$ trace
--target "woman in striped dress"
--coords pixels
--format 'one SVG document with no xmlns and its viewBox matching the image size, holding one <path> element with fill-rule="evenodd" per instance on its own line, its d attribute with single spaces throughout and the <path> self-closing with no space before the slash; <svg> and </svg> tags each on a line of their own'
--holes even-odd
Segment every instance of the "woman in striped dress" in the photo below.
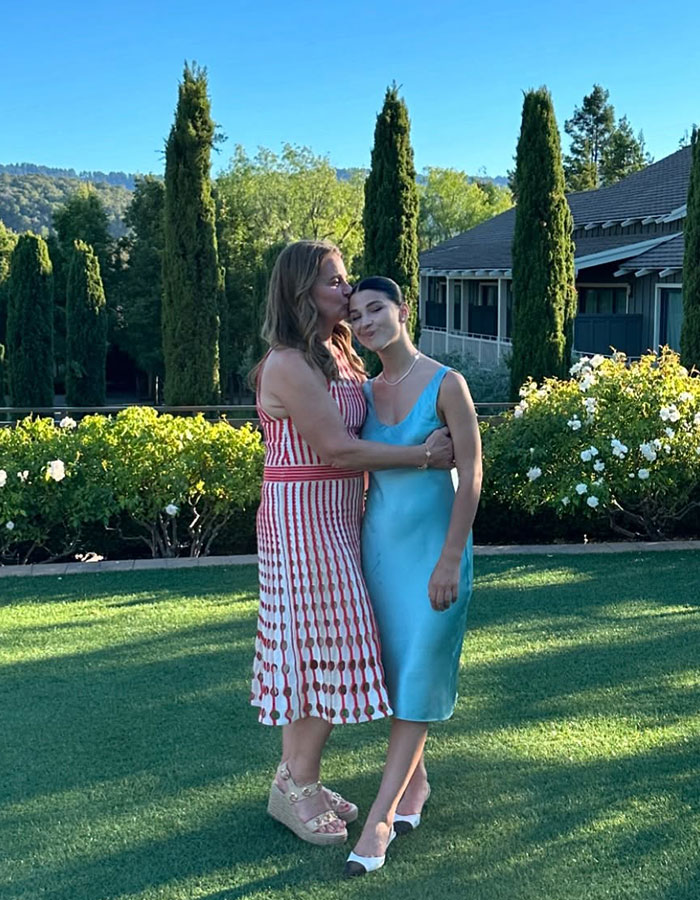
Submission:
<svg viewBox="0 0 700 900">
<path fill-rule="evenodd" d="M 442 429 L 419 445 L 399 447 L 357 438 L 366 413 L 362 384 L 365 379 L 362 363 L 352 349 L 350 331 L 346 323 L 350 287 L 339 250 L 327 242 L 303 241 L 288 246 L 279 256 L 271 276 L 263 335 L 271 347 L 256 371 L 258 411 L 266 442 L 265 471 L 257 523 L 259 560 L 260 600 L 251 700 L 264 724 L 283 725 L 282 760 L 271 787 L 268 812 L 305 840 L 317 844 L 337 844 L 347 839 L 345 823 L 357 817 L 357 808 L 323 786 L 319 780 L 321 754 L 334 724 L 365 722 L 390 715 L 375 624 L 360 566 L 360 531 L 365 469 L 451 467 L 452 444 Z"/>
</svg>

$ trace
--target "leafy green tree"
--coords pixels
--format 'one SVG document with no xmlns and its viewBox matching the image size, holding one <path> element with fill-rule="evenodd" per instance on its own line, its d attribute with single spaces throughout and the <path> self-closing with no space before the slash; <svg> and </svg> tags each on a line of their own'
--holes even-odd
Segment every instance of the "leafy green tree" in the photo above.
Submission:
<svg viewBox="0 0 700 900">
<path fill-rule="evenodd" d="M 19 237 L 11 256 L 8 286 L 7 343 L 6 349 L 10 402 L 13 406 L 51 406 L 54 398 L 53 381 L 53 313 L 52 270 L 46 242 L 34 234 L 25 234 Z"/>
<path fill-rule="evenodd" d="M 687 368 L 695 367 L 700 369 L 700 130 L 694 126 L 691 139 L 692 159 L 687 200 L 687 210 L 684 228 L 683 300 L 683 317 L 680 340 L 682 361 Z"/>
<path fill-rule="evenodd" d="M 418 186 L 419 196 L 419 249 L 424 250 L 467 230 L 512 206 L 512 196 L 510 190 L 487 181 L 471 180 L 465 172 L 449 168 L 428 167 L 424 169 L 425 181 Z"/>
<path fill-rule="evenodd" d="M 166 145 L 162 321 L 166 403 L 173 405 L 208 404 L 217 400 L 219 392 L 219 308 L 223 286 L 223 279 L 218 260 L 214 205 L 210 173 L 210 155 L 215 137 L 215 127 L 210 114 L 206 69 L 185 65 L 174 122 Z"/>
<path fill-rule="evenodd" d="M 74 242 L 80 240 L 93 247 L 99 261 L 101 271 L 105 272 L 109 269 L 114 248 L 112 237 L 109 230 L 109 220 L 104 204 L 94 187 L 89 184 L 81 184 L 76 191 L 63 206 L 56 210 L 53 216 L 53 222 L 64 257 L 69 261 L 72 257 Z"/>
<path fill-rule="evenodd" d="M 105 406 L 106 384 L 107 324 L 106 305 L 98 258 L 90 245 L 82 241 L 75 241 L 68 272 L 66 303 L 66 401 L 69 406 Z"/>
<path fill-rule="evenodd" d="M 596 189 L 599 184 L 599 167 L 602 160 L 605 147 L 615 128 L 615 116 L 614 107 L 609 102 L 609 91 L 595 84 L 591 93 L 583 98 L 581 107 L 575 107 L 573 116 L 565 122 L 564 130 L 571 139 L 570 154 L 564 158 L 564 168 L 566 175 L 568 189 L 573 191 Z"/>
<path fill-rule="evenodd" d="M 406 104 L 400 97 L 395 83 L 386 90 L 383 107 L 376 120 L 370 172 L 365 183 L 365 203 L 363 216 L 365 239 L 363 271 L 365 275 L 378 274 L 390 277 L 399 284 L 411 310 L 411 330 L 417 331 L 418 269 L 418 194 L 412 147 L 410 140 L 410 123 Z"/>
<path fill-rule="evenodd" d="M 548 376 L 567 378 L 572 348 L 576 297 L 574 282 L 574 249 L 571 236 L 573 225 L 571 213 L 565 196 L 559 134 L 549 90 L 542 88 L 525 93 L 521 129 L 517 147 L 515 178 L 518 196 L 512 250 L 513 291 L 514 297 L 512 347 L 511 392 L 516 399 L 521 386 L 529 376 L 538 381 Z"/>
<path fill-rule="evenodd" d="M 245 385 L 247 371 L 261 353 L 260 327 L 271 263 L 284 245 L 298 239 L 326 238 L 336 244 L 344 255 L 349 271 L 355 270 L 362 251 L 363 172 L 355 171 L 340 179 L 326 157 L 315 156 L 309 148 L 284 144 L 280 155 L 262 147 L 254 157 L 249 157 L 240 146 L 236 148 L 228 169 L 216 179 L 217 235 L 220 260 L 226 272 L 225 299 L 221 313 L 221 384 L 227 398 L 239 397 Z"/>
<path fill-rule="evenodd" d="M 625 177 L 646 167 L 652 160 L 645 148 L 644 136 L 642 130 L 636 137 L 627 118 L 623 116 L 618 122 L 604 148 L 599 168 L 600 181 L 602 186 L 607 186 L 615 183 Z"/>
<path fill-rule="evenodd" d="M 132 201 L 125 214 L 125 221 L 131 232 L 120 241 L 120 249 L 128 261 L 122 275 L 119 296 L 122 324 L 119 334 L 119 345 L 130 355 L 137 365 L 149 377 L 149 396 L 155 397 L 155 378 L 163 378 L 164 370 L 161 331 L 162 271 L 164 238 L 163 229 L 165 186 L 161 179 L 150 175 L 142 177 L 137 176 Z"/>
</svg>

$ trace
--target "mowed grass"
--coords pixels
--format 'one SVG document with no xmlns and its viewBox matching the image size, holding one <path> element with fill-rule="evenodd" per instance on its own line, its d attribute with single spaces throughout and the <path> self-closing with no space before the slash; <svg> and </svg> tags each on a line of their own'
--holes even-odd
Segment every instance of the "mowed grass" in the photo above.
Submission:
<svg viewBox="0 0 700 900">
<path fill-rule="evenodd" d="M 302 843 L 265 815 L 266 794 L 278 754 L 280 731 L 259 726 L 247 698 L 256 611 L 255 569 L 247 567 L 0 580 L 0 803 L 0 896 L 5 900 L 182 900 L 386 898 L 473 898 L 477 900 L 696 900 L 700 895 L 700 553 L 668 552 L 635 555 L 477 558 L 477 579 L 461 673 L 461 696 L 454 719 L 432 730 L 427 755 L 434 795 L 419 830 L 392 845 L 386 868 L 363 879 L 343 881 L 339 876 L 348 847 L 316 848 Z M 388 730 L 385 722 L 335 729 L 326 755 L 325 780 L 367 809 L 378 783 Z"/>
</svg>

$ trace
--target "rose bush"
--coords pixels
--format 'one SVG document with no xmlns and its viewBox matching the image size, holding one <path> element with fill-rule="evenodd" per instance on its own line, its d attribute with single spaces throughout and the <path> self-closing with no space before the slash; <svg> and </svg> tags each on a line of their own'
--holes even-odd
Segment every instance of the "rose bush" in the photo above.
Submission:
<svg viewBox="0 0 700 900">
<path fill-rule="evenodd" d="M 224 421 L 210 424 L 201 415 L 189 418 L 160 415 L 151 408 L 133 407 L 114 417 L 86 416 L 78 425 L 67 417 L 56 427 L 50 419 L 26 418 L 14 428 L 0 429 L 0 556 L 19 562 L 56 559 L 93 549 L 83 543 L 88 533 L 94 536 L 96 524 L 103 528 L 129 531 L 124 539 L 145 541 L 153 556 L 204 555 L 232 514 L 258 504 L 264 452 L 260 436 L 252 427 L 234 428 Z"/>
<path fill-rule="evenodd" d="M 529 380 L 521 389 L 521 402 L 496 426 L 483 430 L 486 493 L 502 503 L 533 512 L 544 506 L 556 510 L 559 515 L 593 519 L 606 515 L 613 530 L 628 537 L 664 538 L 670 535 L 683 517 L 700 504 L 700 379 L 681 366 L 677 354 L 666 348 L 659 355 L 649 354 L 630 364 L 621 353 L 611 358 L 583 358 L 572 367 L 570 380 L 547 379 L 540 385 Z"/>
</svg>

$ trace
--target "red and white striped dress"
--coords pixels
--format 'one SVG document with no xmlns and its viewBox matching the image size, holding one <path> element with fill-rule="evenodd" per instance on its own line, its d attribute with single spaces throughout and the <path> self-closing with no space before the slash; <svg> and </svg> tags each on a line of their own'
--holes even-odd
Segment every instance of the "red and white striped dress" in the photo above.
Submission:
<svg viewBox="0 0 700 900">
<path fill-rule="evenodd" d="M 334 724 L 363 722 L 391 715 L 381 661 L 379 641 L 360 562 L 360 530 L 365 475 L 326 466 L 298 432 L 290 418 L 271 418 L 258 404 L 258 414 L 263 428 L 266 450 L 261 502 L 257 518 L 260 601 L 252 682 L 251 705 L 259 707 L 259 721 L 265 724 L 282 725 L 313 715 Z M 328 385 L 351 434 L 356 437 L 365 419 L 366 408 L 361 383 L 340 352 L 335 353 L 340 379 Z"/>
</svg>

